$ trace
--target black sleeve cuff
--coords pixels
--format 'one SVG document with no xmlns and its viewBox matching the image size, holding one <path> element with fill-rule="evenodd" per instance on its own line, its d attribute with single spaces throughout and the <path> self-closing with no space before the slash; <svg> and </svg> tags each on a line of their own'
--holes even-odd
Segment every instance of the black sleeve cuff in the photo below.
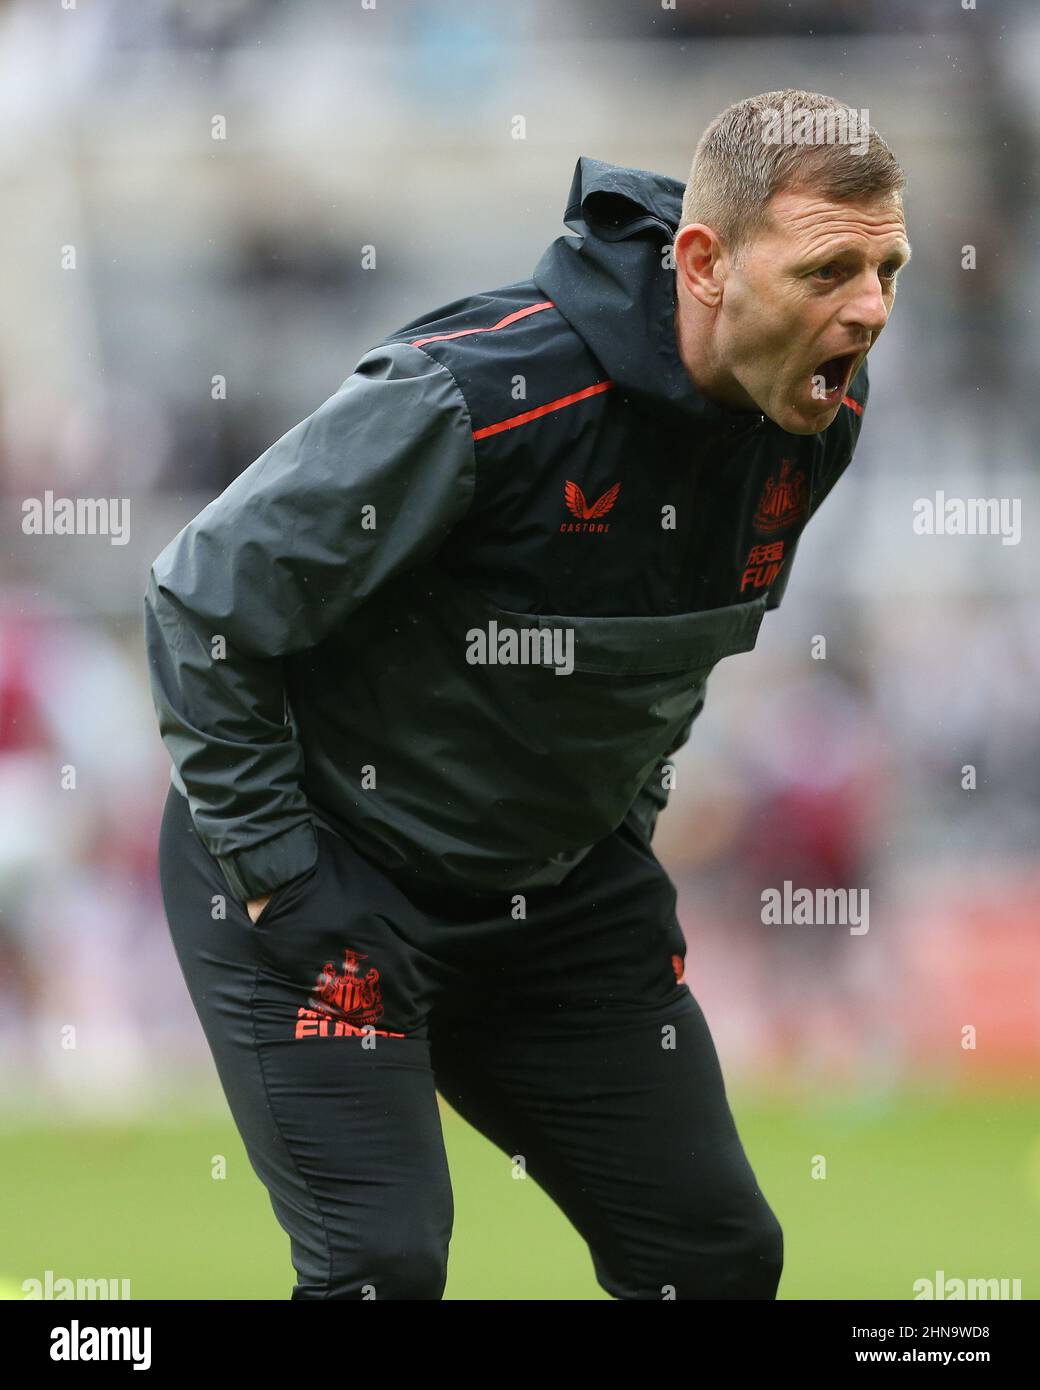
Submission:
<svg viewBox="0 0 1040 1390">
<path fill-rule="evenodd" d="M 264 895 L 312 868 L 318 857 L 317 838 L 313 823 L 307 822 L 250 848 L 225 857 L 218 857 L 218 862 L 233 894 L 243 903 Z"/>
</svg>

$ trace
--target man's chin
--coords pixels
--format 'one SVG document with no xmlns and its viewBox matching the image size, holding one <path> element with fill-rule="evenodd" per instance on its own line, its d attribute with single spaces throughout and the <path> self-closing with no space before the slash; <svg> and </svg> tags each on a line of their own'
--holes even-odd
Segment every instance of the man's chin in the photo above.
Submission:
<svg viewBox="0 0 1040 1390">
<path fill-rule="evenodd" d="M 804 436 L 815 434 L 829 427 L 838 414 L 842 403 L 840 398 L 833 402 L 815 402 L 812 406 L 806 407 L 798 406 L 788 402 L 772 403 L 765 412 L 774 423 L 787 433 Z"/>
</svg>

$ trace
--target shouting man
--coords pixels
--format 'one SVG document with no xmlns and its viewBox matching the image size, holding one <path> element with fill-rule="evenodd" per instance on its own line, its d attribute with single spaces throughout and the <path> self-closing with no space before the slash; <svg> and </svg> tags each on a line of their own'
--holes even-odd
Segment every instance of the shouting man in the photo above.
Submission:
<svg viewBox="0 0 1040 1390">
<path fill-rule="evenodd" d="M 160 839 L 160 879 L 173 942 L 248 1155 L 291 1242 L 296 1298 L 441 1298 L 454 1212 L 436 1092 L 505 1153 L 503 1181 L 520 1165 L 560 1207 L 587 1243 L 599 1285 L 619 1299 L 773 1299 L 781 1271 L 783 1234 L 742 1150 L 705 1018 L 686 984 L 675 888 L 650 848 L 656 820 L 716 662 L 754 647 L 764 612 L 779 605 L 800 533 L 851 460 L 868 395 L 866 357 L 891 313 L 898 269 L 908 259 L 901 170 L 881 137 L 778 140 L 778 112 L 813 112 L 810 128 L 834 131 L 847 108 L 820 94 L 782 90 L 739 102 L 714 119 L 699 143 L 689 181 L 580 158 L 559 236 L 528 279 L 463 298 L 416 319 L 364 354 L 339 391 L 253 463 L 167 546 L 151 569 L 144 615 L 153 694 L 173 770 Z"/>
</svg>

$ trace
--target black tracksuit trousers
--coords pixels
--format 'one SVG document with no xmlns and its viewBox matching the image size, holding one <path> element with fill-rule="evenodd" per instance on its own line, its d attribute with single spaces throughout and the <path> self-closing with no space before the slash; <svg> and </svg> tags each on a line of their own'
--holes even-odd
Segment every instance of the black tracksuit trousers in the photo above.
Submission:
<svg viewBox="0 0 1040 1390">
<path fill-rule="evenodd" d="M 746 1159 L 726 1097 L 715 1048 L 700 1008 L 681 978 L 686 945 L 675 917 L 675 889 L 650 848 L 625 826 L 596 846 L 559 886 L 497 896 L 406 889 L 330 830 L 318 826 L 319 854 L 315 868 L 279 888 L 254 925 L 194 830 L 186 798 L 170 786 L 160 836 L 160 879 L 173 943 L 237 1127 L 290 1244 L 297 1279 L 292 1299 L 440 1299 L 444 1290 L 453 1201 L 435 1092 L 547 1191 L 587 1242 L 599 1284 L 617 1299 L 773 1299 L 782 1265 L 782 1233 Z"/>
</svg>

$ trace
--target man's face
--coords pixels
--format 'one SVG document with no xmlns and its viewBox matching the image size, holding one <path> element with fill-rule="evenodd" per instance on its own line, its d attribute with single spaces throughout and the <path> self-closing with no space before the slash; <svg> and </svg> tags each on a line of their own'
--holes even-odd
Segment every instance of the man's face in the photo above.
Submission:
<svg viewBox="0 0 1040 1390">
<path fill-rule="evenodd" d="M 852 379 L 887 322 L 894 301 L 897 273 L 910 255 L 900 198 L 862 203 L 832 202 L 815 193 L 786 191 L 770 201 L 768 227 L 732 261 L 724 256 L 719 268 L 723 289 L 716 326 L 717 362 L 729 372 L 752 403 L 789 433 L 810 434 L 825 429 L 836 416 Z"/>
</svg>

